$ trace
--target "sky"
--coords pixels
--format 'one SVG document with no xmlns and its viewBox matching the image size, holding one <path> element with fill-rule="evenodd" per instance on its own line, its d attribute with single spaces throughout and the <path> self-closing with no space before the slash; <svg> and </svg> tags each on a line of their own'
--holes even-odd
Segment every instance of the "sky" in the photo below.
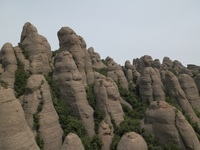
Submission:
<svg viewBox="0 0 200 150">
<path fill-rule="evenodd" d="M 87 48 L 93 47 L 95 51 L 99 53 L 102 59 L 104 59 L 108 56 L 112 57 L 119 64 L 123 65 L 126 60 L 132 61 L 135 58 L 139 58 L 144 55 L 150 55 L 154 59 L 160 59 L 161 64 L 164 56 L 170 57 L 171 59 L 180 61 L 183 65 L 192 64 L 200 65 L 200 0 L 116 0 L 49 0 L 0 0 L 0 47 L 2 47 L 4 43 L 9 42 L 16 46 L 20 39 L 22 28 L 25 22 L 31 22 L 38 30 L 39 34 L 45 36 L 50 44 L 53 51 L 59 48 L 57 33 L 61 27 L 67 26 L 73 29 L 76 33 L 84 38 L 87 44 Z"/>
</svg>

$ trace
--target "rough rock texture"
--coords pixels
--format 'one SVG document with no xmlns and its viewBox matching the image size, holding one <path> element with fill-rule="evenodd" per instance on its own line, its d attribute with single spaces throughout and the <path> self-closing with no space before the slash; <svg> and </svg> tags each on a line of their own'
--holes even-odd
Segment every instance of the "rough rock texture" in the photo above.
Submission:
<svg viewBox="0 0 200 150">
<path fill-rule="evenodd" d="M 194 112 L 191 106 L 186 97 L 184 92 L 181 87 L 177 78 L 172 72 L 168 71 L 167 70 L 165 77 L 165 83 L 167 91 L 167 92 L 171 98 L 175 100 L 175 102 L 176 100 L 178 104 L 186 113 L 186 114 L 190 116 L 193 121 L 198 123 L 200 126 L 200 121 L 199 119 Z"/>
<path fill-rule="evenodd" d="M 200 148 L 200 144 L 193 129 L 182 114 L 182 113 L 175 108 L 163 101 L 159 101 L 157 102 L 153 101 L 150 105 L 148 109 L 146 110 L 145 115 L 143 127 L 148 131 L 154 134 L 158 139 L 159 143 L 164 144 L 173 143 L 179 146 L 182 150 L 191 149 L 199 150 Z"/>
<path fill-rule="evenodd" d="M 187 66 L 187 70 L 188 69 L 195 75 L 199 73 L 200 73 L 200 66 L 199 66 L 192 64 L 188 64 Z"/>
<path fill-rule="evenodd" d="M 78 69 L 82 76 L 82 80 L 84 84 L 90 84 L 94 82 L 94 76 L 92 68 L 92 65 L 89 53 L 88 52 L 86 49 L 86 44 L 83 38 L 77 35 L 71 28 L 67 27 L 62 27 L 58 32 L 59 44 L 60 46 L 59 51 L 69 51 L 72 55 Z"/>
<path fill-rule="evenodd" d="M 125 133 L 120 140 L 117 147 L 117 150 L 147 150 L 148 148 L 147 149 L 147 144 L 145 140 L 144 140 L 142 136 L 134 132 L 128 132 L 130 133 Z"/>
<path fill-rule="evenodd" d="M 83 144 L 82 143 L 80 139 L 77 135 L 73 133 L 69 133 L 66 137 L 65 139 L 62 147 L 61 150 L 84 150 Z"/>
<path fill-rule="evenodd" d="M 24 114 L 23 110 L 19 102 L 15 97 L 12 89 L 9 88 L 7 89 L 0 87 L 0 121 L 0 149 L 3 150 L 39 150 L 39 149 L 35 141 L 34 136 L 27 124 Z"/>
<path fill-rule="evenodd" d="M 19 60 L 24 66 L 24 70 L 29 71 L 30 69 L 30 64 L 29 60 L 26 59 L 23 53 L 23 50 L 18 46 L 14 47 L 14 48 L 16 55 L 16 56 Z"/>
<path fill-rule="evenodd" d="M 106 119 L 101 122 L 99 129 L 99 136 L 101 137 L 103 144 L 102 148 L 100 149 L 103 150 L 109 150 L 110 148 L 111 142 L 112 144 L 113 132 L 113 128 L 111 122 L 112 121 L 108 119 L 111 119 L 107 117 Z M 109 123 L 106 123 L 107 122 Z"/>
<path fill-rule="evenodd" d="M 136 69 L 133 65 L 131 65 L 130 61 L 127 60 L 125 63 L 125 74 L 128 82 L 131 83 L 133 81 L 135 84 L 137 80 L 140 76 L 140 72 L 139 74 Z"/>
<path fill-rule="evenodd" d="M 193 78 L 198 89 L 199 94 L 200 96 L 200 74 L 199 74 Z"/>
<path fill-rule="evenodd" d="M 196 85 L 193 79 L 187 74 L 182 74 L 177 78 L 179 78 L 179 82 L 185 94 L 187 99 L 191 105 L 191 106 L 197 110 L 200 110 L 200 99 L 198 90 Z"/>
<path fill-rule="evenodd" d="M 2 80 L 8 83 L 8 84 L 12 89 L 14 86 L 15 76 L 15 72 L 17 68 L 17 62 L 12 44 L 8 43 L 4 44 L 1 50 L 0 55 L 0 60 L 2 64 L 1 67 L 0 76 L 0 80 Z"/>
<path fill-rule="evenodd" d="M 155 59 L 153 62 L 153 68 L 161 69 L 159 68 L 161 68 L 161 64 L 159 59 Z"/>
<path fill-rule="evenodd" d="M 164 57 L 163 59 L 162 68 L 163 70 L 167 70 L 171 68 L 173 68 L 173 61 L 168 57 Z"/>
<path fill-rule="evenodd" d="M 51 65 L 50 67 L 51 59 L 51 54 L 52 56 L 51 48 L 46 38 L 41 35 L 39 35 L 37 30 L 31 23 L 27 22 L 23 27 L 23 29 L 21 35 L 21 39 L 19 45 L 21 49 L 22 49 L 25 56 L 30 62 L 30 70 L 32 74 L 39 74 L 48 75 L 48 74 L 51 70 Z"/>
<path fill-rule="evenodd" d="M 106 75 L 114 80 L 114 81 L 119 83 L 123 88 L 128 90 L 128 83 L 125 76 L 123 70 L 122 72 L 122 67 L 113 60 L 112 58 L 108 57 L 106 59 L 108 71 L 108 75 Z"/>
<path fill-rule="evenodd" d="M 33 114 L 39 113 L 39 117 L 40 129 L 39 127 L 40 135 L 44 142 L 44 149 L 47 150 L 51 150 L 60 149 L 62 145 L 62 138 L 63 132 L 61 128 L 58 120 L 58 116 L 53 105 L 49 86 L 43 75 L 31 75 L 27 81 L 26 92 L 24 96 L 23 106 L 25 114 L 25 116 L 29 126 L 36 135 L 34 124 Z M 41 107 L 41 112 L 38 112 L 38 107 Z"/>
<path fill-rule="evenodd" d="M 150 102 L 154 101 L 165 100 L 165 94 L 163 90 L 163 84 L 162 84 L 159 71 L 156 69 L 152 69 L 154 68 L 150 67 L 152 62 L 152 58 L 151 57 L 146 55 L 141 58 L 143 66 L 144 69 L 142 70 L 140 79 L 139 80 L 139 89 L 140 95 L 143 101 L 146 102 Z"/>
<path fill-rule="evenodd" d="M 107 68 L 105 64 L 102 62 L 99 54 L 95 52 L 93 47 L 90 47 L 88 50 L 88 52 L 90 55 L 91 60 L 92 64 L 93 67 L 97 69 L 103 68 Z"/>
<path fill-rule="evenodd" d="M 67 103 L 68 103 L 72 110 L 74 115 L 80 118 L 83 123 L 83 124 L 86 129 L 88 135 L 93 136 L 94 134 L 94 125 L 93 112 L 94 112 L 92 108 L 89 104 L 86 98 L 86 93 L 85 88 L 82 81 L 82 76 L 77 67 L 72 55 L 69 51 L 65 50 L 59 52 L 55 59 L 55 68 L 53 76 L 53 78 L 56 82 L 59 88 L 60 92 L 61 99 Z"/>
<path fill-rule="evenodd" d="M 109 114 L 111 118 L 115 121 L 116 125 L 119 125 L 124 119 L 124 113 L 121 106 L 120 101 L 121 96 L 120 95 L 116 84 L 111 78 L 107 77 L 104 76 L 96 72 L 95 73 L 95 78 L 94 93 L 96 97 L 97 102 L 97 106 L 107 114 Z"/>
</svg>

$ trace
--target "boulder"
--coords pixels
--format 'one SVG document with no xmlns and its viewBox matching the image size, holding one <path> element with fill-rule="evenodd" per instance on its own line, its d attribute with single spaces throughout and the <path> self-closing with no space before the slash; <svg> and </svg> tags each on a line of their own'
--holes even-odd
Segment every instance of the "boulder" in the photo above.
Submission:
<svg viewBox="0 0 200 150">
<path fill-rule="evenodd" d="M 84 147 L 81 140 L 80 139 L 77 135 L 73 133 L 69 133 L 66 137 L 65 139 L 62 147 L 61 150 L 84 150 Z"/>
<path fill-rule="evenodd" d="M 125 133 L 120 140 L 117 147 L 117 150 L 147 150 L 148 148 L 147 149 L 147 144 L 145 140 L 144 140 L 142 136 L 134 132 L 128 132 L 130 133 Z"/>
</svg>

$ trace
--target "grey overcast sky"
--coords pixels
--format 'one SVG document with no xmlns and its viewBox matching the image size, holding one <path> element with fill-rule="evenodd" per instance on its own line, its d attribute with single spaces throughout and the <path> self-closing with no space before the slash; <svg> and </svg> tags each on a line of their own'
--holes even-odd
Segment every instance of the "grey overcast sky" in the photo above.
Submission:
<svg viewBox="0 0 200 150">
<path fill-rule="evenodd" d="M 0 0 L 0 46 L 2 47 L 4 43 L 9 42 L 16 46 L 20 39 L 22 28 L 25 22 L 30 22 L 37 28 L 39 33 L 47 38 L 53 50 L 57 50 L 59 46 L 58 43 L 57 32 L 61 27 L 66 26 L 71 27 L 76 33 L 84 38 L 87 44 L 87 47 L 94 47 L 95 51 L 101 55 L 101 58 L 112 57 L 118 64 L 124 64 L 125 60 L 129 60 L 131 61 L 135 58 L 145 55 L 151 55 L 153 59 L 159 58 L 162 63 L 163 56 L 167 56 L 174 60 L 180 60 L 184 65 L 189 64 L 193 64 L 200 65 L 200 0 L 117 0 L 34 0 Z"/>
</svg>

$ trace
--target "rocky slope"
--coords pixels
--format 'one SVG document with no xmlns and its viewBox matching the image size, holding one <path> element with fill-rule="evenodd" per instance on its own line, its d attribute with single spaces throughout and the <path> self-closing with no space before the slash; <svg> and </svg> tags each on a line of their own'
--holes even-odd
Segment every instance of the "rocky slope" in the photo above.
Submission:
<svg viewBox="0 0 200 150">
<path fill-rule="evenodd" d="M 174 61 L 167 57 L 163 58 L 162 64 L 158 59 L 153 60 L 151 56 L 145 55 L 140 58 L 133 59 L 132 63 L 128 59 L 122 67 L 110 57 L 102 59 L 98 53 L 91 47 L 87 49 L 87 45 L 83 38 L 75 33 L 70 27 L 63 27 L 58 31 L 59 47 L 57 51 L 52 51 L 50 45 L 45 37 L 39 34 L 36 28 L 30 23 L 24 24 L 18 46 L 13 47 L 12 43 L 5 43 L 2 47 L 0 53 L 0 145 L 0 149 L 5 150 L 36 150 L 40 149 L 47 150 L 120 150 L 158 150 L 200 150 L 200 66 L 191 64 L 186 67 L 176 60 Z"/>
</svg>

